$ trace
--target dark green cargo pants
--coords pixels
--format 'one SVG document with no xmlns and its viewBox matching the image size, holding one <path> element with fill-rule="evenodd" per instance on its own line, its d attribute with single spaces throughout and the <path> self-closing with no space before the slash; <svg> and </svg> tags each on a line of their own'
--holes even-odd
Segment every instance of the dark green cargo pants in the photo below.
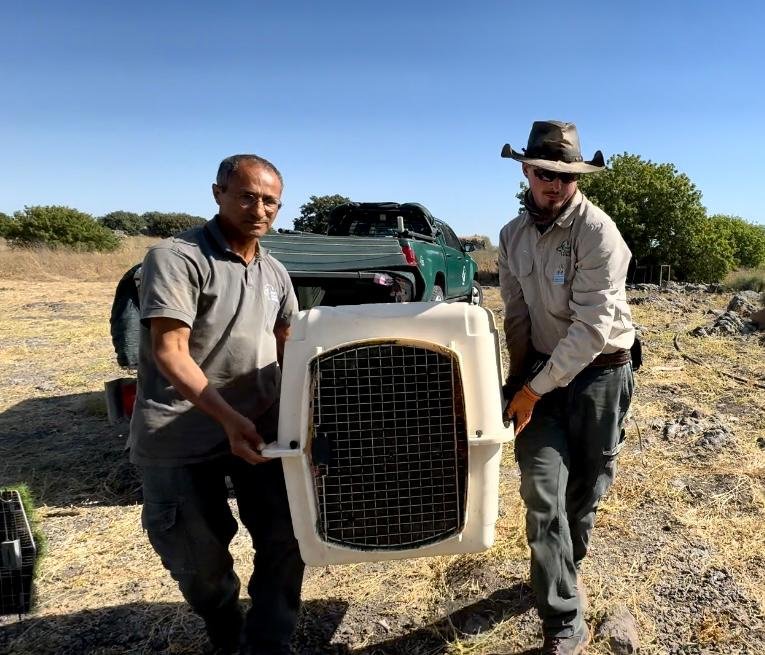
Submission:
<svg viewBox="0 0 765 655">
<path fill-rule="evenodd" d="M 623 422 L 631 401 L 634 383 L 631 364 L 616 367 L 584 369 L 568 386 L 548 393 L 536 404 L 530 422 L 515 441 L 515 453 L 521 472 L 521 494 L 526 506 L 526 530 L 531 553 L 531 580 L 545 636 L 570 636 L 582 628 L 583 618 L 576 587 L 577 568 L 585 556 L 599 501 L 613 481 L 616 457 L 624 440 Z"/>
</svg>

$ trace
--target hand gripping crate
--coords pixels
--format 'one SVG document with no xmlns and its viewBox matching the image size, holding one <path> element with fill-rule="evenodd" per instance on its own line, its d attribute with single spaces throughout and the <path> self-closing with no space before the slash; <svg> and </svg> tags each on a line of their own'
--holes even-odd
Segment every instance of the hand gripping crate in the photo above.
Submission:
<svg viewBox="0 0 765 655">
<path fill-rule="evenodd" d="M 284 357 L 278 441 L 265 449 L 263 455 L 282 458 L 294 529 L 304 561 L 311 565 L 386 560 L 481 551 L 492 546 L 498 510 L 498 481 L 502 444 L 513 439 L 513 427 L 503 424 L 499 339 L 493 315 L 488 310 L 464 303 L 403 303 L 314 308 L 300 313 L 293 324 Z"/>
<path fill-rule="evenodd" d="M 36 548 L 19 493 L 13 490 L 0 490 L 0 615 L 22 614 L 31 611 L 33 573 L 36 553 Z"/>
</svg>

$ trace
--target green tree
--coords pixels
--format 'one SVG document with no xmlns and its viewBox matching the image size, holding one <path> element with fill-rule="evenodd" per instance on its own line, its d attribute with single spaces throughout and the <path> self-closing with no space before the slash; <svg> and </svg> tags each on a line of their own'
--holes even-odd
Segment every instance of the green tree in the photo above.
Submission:
<svg viewBox="0 0 765 655">
<path fill-rule="evenodd" d="M 5 237 L 7 232 L 10 227 L 11 221 L 12 221 L 11 217 L 1 212 L 0 213 L 0 238 Z"/>
<path fill-rule="evenodd" d="M 711 217 L 705 217 L 698 223 L 698 230 L 689 244 L 688 250 L 684 255 L 684 274 L 687 279 L 705 282 L 718 282 L 724 278 L 727 273 L 736 268 L 736 261 L 735 246 L 729 226 L 723 221 L 716 220 Z"/>
<path fill-rule="evenodd" d="M 293 220 L 295 230 L 317 233 L 326 233 L 328 227 L 327 223 L 330 212 L 336 207 L 344 203 L 351 202 L 349 198 L 335 193 L 334 195 L 310 196 L 309 201 L 300 207 L 300 216 Z"/>
<path fill-rule="evenodd" d="M 99 218 L 100 222 L 106 227 L 113 230 L 119 230 L 129 235 L 134 236 L 140 234 L 146 227 L 146 222 L 144 218 L 136 213 L 124 211 L 113 211 Z"/>
<path fill-rule="evenodd" d="M 93 251 L 114 251 L 119 245 L 119 240 L 112 231 L 100 224 L 89 214 L 64 206 L 31 206 L 15 213 L 6 234 L 7 241 L 16 246 L 30 246 L 43 245 L 55 247 L 62 246 L 78 250 Z"/>
<path fill-rule="evenodd" d="M 636 261 L 642 265 L 653 266 L 668 264 L 672 266 L 674 277 L 690 279 L 698 267 L 693 259 L 700 250 L 696 243 L 704 228 L 708 227 L 705 210 L 701 202 L 701 193 L 687 176 L 670 163 L 659 164 L 644 160 L 640 156 L 626 153 L 611 157 L 606 170 L 598 174 L 581 176 L 579 186 L 586 196 L 613 218 L 630 248 Z M 699 241 L 709 248 L 715 246 L 707 237 Z M 715 229 L 713 236 L 720 239 L 722 232 Z"/>
<path fill-rule="evenodd" d="M 710 217 L 711 220 L 719 224 L 726 230 L 728 238 L 732 244 L 734 250 L 735 268 L 756 268 L 765 262 L 765 229 L 761 226 L 752 224 L 740 217 L 718 214 Z"/>
<path fill-rule="evenodd" d="M 205 218 L 184 213 L 166 213 L 153 211 L 144 213 L 141 217 L 146 223 L 146 233 L 150 235 L 164 238 L 172 236 L 201 225 L 207 222 Z"/>
</svg>

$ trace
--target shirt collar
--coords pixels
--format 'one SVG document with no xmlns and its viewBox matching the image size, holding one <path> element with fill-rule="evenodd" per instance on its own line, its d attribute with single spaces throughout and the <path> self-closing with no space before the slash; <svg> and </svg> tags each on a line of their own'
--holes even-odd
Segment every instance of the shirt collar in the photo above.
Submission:
<svg viewBox="0 0 765 655">
<path fill-rule="evenodd" d="M 216 215 L 205 224 L 205 228 L 217 246 L 224 252 L 229 253 L 239 259 L 242 258 L 231 249 L 226 239 L 220 226 L 220 222 L 219 215 Z M 265 248 L 262 243 L 259 243 L 258 253 L 251 263 L 255 262 L 269 253 L 268 249 Z"/>
</svg>

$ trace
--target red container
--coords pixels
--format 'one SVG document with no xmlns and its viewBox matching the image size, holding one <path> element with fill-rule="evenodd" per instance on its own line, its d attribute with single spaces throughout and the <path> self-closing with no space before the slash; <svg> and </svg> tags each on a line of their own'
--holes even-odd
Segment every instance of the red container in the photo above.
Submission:
<svg viewBox="0 0 765 655">
<path fill-rule="evenodd" d="M 121 382 L 120 389 L 120 399 L 124 416 L 128 417 L 128 418 L 132 416 L 134 406 L 136 397 L 137 385 L 136 381 L 126 382 Z"/>
</svg>

